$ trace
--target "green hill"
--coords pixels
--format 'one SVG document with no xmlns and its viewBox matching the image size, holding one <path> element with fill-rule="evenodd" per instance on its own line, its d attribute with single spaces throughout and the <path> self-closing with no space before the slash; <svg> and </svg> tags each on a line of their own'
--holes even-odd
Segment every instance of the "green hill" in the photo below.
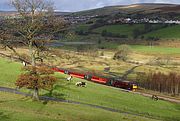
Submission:
<svg viewBox="0 0 180 121">
<path fill-rule="evenodd" d="M 124 25 L 108 25 L 101 27 L 98 28 L 92 31 L 99 33 L 100 34 L 104 31 L 102 30 L 106 30 L 106 31 L 114 34 L 127 35 L 130 39 L 133 35 L 133 30 L 137 29 L 142 30 L 143 30 L 144 26 L 143 24 L 136 24 L 132 25 L 126 24 L 122 24 Z"/>
<path fill-rule="evenodd" d="M 179 9 L 178 10 L 179 6 L 174 4 L 157 4 L 149 3 L 145 3 L 143 4 L 138 4 L 126 5 L 122 6 L 124 5 L 116 6 L 109 6 L 101 8 L 89 10 L 77 12 L 72 14 L 73 15 L 87 16 L 88 15 L 92 16 L 93 15 L 98 15 L 102 16 L 105 15 L 109 15 L 116 14 L 120 12 L 125 14 L 136 13 L 147 14 L 152 13 L 156 13 L 160 12 L 164 13 L 173 12 L 178 12 L 179 14 L 180 10 Z M 166 9 L 167 8 L 169 9 Z"/>
<path fill-rule="evenodd" d="M 92 10 L 82 11 L 70 14 L 70 16 L 95 16 L 90 20 L 88 20 L 83 23 L 79 23 L 74 29 L 73 25 L 73 30 L 77 32 L 77 33 L 81 35 L 96 34 L 101 34 L 105 29 L 108 33 L 109 38 L 110 37 L 125 38 L 137 38 L 134 34 L 134 33 L 139 34 L 139 38 L 145 39 L 153 37 L 163 39 L 178 39 L 180 38 L 179 31 L 180 25 L 158 24 L 152 24 L 151 23 L 152 27 L 148 29 L 146 28 L 148 25 L 143 24 L 146 20 L 147 17 L 150 20 L 163 20 L 161 21 L 168 20 L 179 20 L 180 16 L 180 5 L 172 4 L 160 4 L 146 3 L 144 4 L 138 4 L 119 6 L 109 6 Z M 131 20 L 137 22 L 141 23 L 142 24 L 120 24 L 123 23 L 127 23 L 123 20 L 126 18 L 131 18 Z M 88 24 L 89 21 L 92 24 Z"/>
<path fill-rule="evenodd" d="M 148 33 L 143 36 L 147 37 L 156 37 L 166 39 L 178 39 L 176 38 L 180 39 L 180 25 L 175 25 L 177 26 L 173 26 L 165 28 L 164 28 L 154 31 Z"/>
<path fill-rule="evenodd" d="M 141 38 L 143 35 L 143 39 L 147 39 L 151 37 L 162 39 L 180 39 L 180 25 L 166 25 L 166 26 L 163 24 L 151 24 L 151 30 L 147 31 L 146 30 L 146 25 L 144 24 L 117 24 L 115 25 L 104 25 L 104 26 L 93 29 L 91 31 L 96 33 L 100 35 L 101 35 L 103 31 L 105 31 L 112 34 L 112 35 L 116 35 L 118 37 L 117 35 L 126 35 L 127 38 L 133 38 L 134 34 L 134 32 L 138 30 L 139 31 L 139 35 L 138 38 Z M 92 25 L 81 24 L 77 26 L 76 31 L 80 31 L 81 30 L 85 32 L 89 31 L 89 29 L 91 26 Z"/>
</svg>

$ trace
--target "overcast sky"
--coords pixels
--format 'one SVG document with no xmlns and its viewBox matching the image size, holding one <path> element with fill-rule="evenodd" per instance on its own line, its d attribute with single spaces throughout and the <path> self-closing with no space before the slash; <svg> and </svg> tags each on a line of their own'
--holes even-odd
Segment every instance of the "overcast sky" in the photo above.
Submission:
<svg viewBox="0 0 180 121">
<path fill-rule="evenodd" d="M 55 9 L 57 10 L 70 12 L 71 10 L 71 12 L 84 10 L 96 8 L 107 6 L 116 5 L 123 5 L 139 3 L 167 3 L 176 4 L 180 4 L 180 0 L 52 0 L 54 3 Z M 9 0 L 0 0 L 0 10 L 12 10 L 12 7 L 10 7 L 9 2 Z"/>
</svg>

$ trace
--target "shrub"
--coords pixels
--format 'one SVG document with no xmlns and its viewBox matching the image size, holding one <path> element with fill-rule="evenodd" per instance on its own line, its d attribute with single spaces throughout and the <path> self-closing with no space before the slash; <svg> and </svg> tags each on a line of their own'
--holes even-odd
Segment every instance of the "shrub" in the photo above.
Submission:
<svg viewBox="0 0 180 121">
<path fill-rule="evenodd" d="M 131 48 L 127 45 L 121 45 L 118 50 L 115 54 L 113 58 L 115 60 L 121 60 L 126 61 L 128 56 L 131 51 Z"/>
</svg>

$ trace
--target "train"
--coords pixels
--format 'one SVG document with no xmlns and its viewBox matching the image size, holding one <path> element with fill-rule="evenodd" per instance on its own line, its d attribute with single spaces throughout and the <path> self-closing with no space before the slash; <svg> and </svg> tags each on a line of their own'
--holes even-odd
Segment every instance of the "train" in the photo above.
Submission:
<svg viewBox="0 0 180 121">
<path fill-rule="evenodd" d="M 92 74 L 82 73 L 74 71 L 72 71 L 65 69 L 55 67 L 51 68 L 56 72 L 60 72 L 60 73 L 69 75 L 73 77 L 84 79 L 89 81 L 101 84 L 109 86 L 111 86 L 124 89 L 134 91 L 136 91 L 138 87 L 137 84 L 137 83 L 121 79 L 117 78 L 119 79 L 109 77 L 105 77 L 99 76 Z"/>
</svg>

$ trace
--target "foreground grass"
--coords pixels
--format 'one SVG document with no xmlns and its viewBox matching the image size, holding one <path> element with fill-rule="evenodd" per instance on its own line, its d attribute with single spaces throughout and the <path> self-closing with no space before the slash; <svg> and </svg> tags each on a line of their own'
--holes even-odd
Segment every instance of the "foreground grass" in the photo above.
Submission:
<svg viewBox="0 0 180 121">
<path fill-rule="evenodd" d="M 135 114 L 139 114 L 143 116 L 148 116 L 163 120 L 173 121 L 177 121 L 180 120 L 180 106 L 179 104 L 175 104 L 163 101 L 154 101 L 149 98 L 134 94 L 123 92 L 118 90 L 118 89 L 101 85 L 90 82 L 87 82 L 87 88 L 84 88 L 76 87 L 75 84 L 78 81 L 83 81 L 85 80 L 77 79 L 73 78 L 73 82 L 70 83 L 66 82 L 66 79 L 67 75 L 56 73 L 56 77 L 59 79 L 58 83 L 54 86 L 53 95 L 49 95 L 48 92 L 42 91 L 41 94 L 56 97 L 58 98 L 72 100 L 80 102 L 102 106 L 120 110 L 126 112 L 132 113 Z M 7 60 L 1 59 L 1 65 L 5 64 L 1 69 L 4 70 L 9 70 L 8 72 L 4 71 L 1 72 L 1 75 L 7 75 L 1 77 L 1 83 L 5 86 L 14 85 L 14 82 L 17 76 L 20 71 L 20 65 L 16 63 L 11 63 L 12 67 L 17 67 L 12 69 L 11 70 L 10 64 L 6 64 Z M 102 118 L 100 119 L 104 120 L 103 116 L 109 114 L 101 114 L 102 112 L 99 113 L 99 114 L 94 111 L 91 111 L 94 113 L 88 113 L 86 116 L 92 119 L 95 117 Z M 73 110 L 76 112 L 72 111 L 70 115 L 77 115 L 76 110 L 80 111 L 79 114 L 83 112 L 85 113 L 86 111 L 82 111 L 78 108 Z M 13 103 L 13 105 L 17 104 L 21 105 L 21 103 L 19 102 L 25 103 L 24 109 L 25 108 L 27 104 L 23 101 L 18 99 L 20 101 L 18 102 Z M 8 76 L 8 73 L 13 74 L 13 78 L 10 76 Z M 28 102 L 29 105 L 34 105 L 34 103 Z M 63 111 L 67 107 L 63 107 L 61 110 Z M 12 96 L 8 96 L 3 99 L 9 98 Z M 33 110 L 33 106 L 29 106 L 31 110 L 31 107 Z M 18 110 L 15 106 L 13 109 Z M 3 83 L 3 80 L 7 80 L 7 81 Z M 3 112 L 2 107 L 0 111 L 1 112 Z M 42 117 L 36 116 L 39 118 L 39 119 L 44 117 Z M 113 116 L 109 116 L 109 118 L 113 117 L 114 115 Z M 43 109 L 45 108 L 43 107 L 39 106 Z M 145 120 L 140 118 L 139 120 Z M 101 120 L 99 119 L 93 119 L 96 120 Z M 5 101 L 0 101 L 3 103 Z M 46 108 L 45 109 L 45 110 L 49 108 L 50 107 Z M 117 117 L 115 119 L 111 119 L 114 121 Z M 91 114 L 90 116 L 87 115 Z M 23 117 L 22 115 L 19 116 Z M 6 104 L 1 104 L 4 105 Z M 30 115 L 32 116 L 33 114 Z M 86 120 L 88 119 L 83 119 Z M 13 80 L 14 77 L 14 81 Z"/>
<path fill-rule="evenodd" d="M 16 95 L 12 94 L 4 93 L 0 92 L 0 97 L 1 95 L 0 102 L 0 121 L 117 121 L 121 120 L 126 121 L 151 121 L 151 119 L 125 114 L 115 113 L 103 110 L 80 105 L 69 104 L 65 103 L 45 102 L 32 102 L 31 99 Z"/>
<path fill-rule="evenodd" d="M 137 113 L 137 114 L 141 114 L 145 116 L 150 116 L 158 118 L 165 120 L 180 120 L 180 114 L 179 116 L 180 110 L 180 105 L 167 102 L 163 101 L 154 101 L 149 98 L 138 95 L 120 91 L 118 89 L 97 84 L 89 82 L 87 82 L 87 88 L 80 88 L 75 86 L 75 82 L 81 80 L 79 79 L 74 79 L 74 82 L 68 83 L 65 80 L 63 76 L 58 74 L 57 76 L 61 81 L 55 86 L 54 91 L 54 96 L 61 98 L 66 99 L 83 102 L 102 106 L 109 107 L 123 111 Z"/>
<path fill-rule="evenodd" d="M 21 72 L 21 64 L 19 63 L 13 62 L 10 60 L 0 58 L 0 86 L 3 86 L 14 87 L 15 80 L 17 79 L 17 74 L 18 76 Z"/>
</svg>

